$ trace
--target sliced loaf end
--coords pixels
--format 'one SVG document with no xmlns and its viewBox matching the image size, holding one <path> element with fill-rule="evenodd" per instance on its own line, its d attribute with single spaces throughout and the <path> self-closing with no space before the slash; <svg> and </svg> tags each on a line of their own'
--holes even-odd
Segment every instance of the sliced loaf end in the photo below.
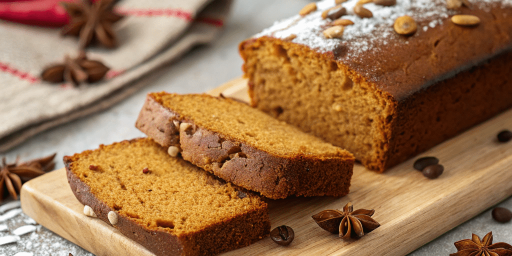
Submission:
<svg viewBox="0 0 512 256">
<path fill-rule="evenodd" d="M 92 207 L 96 215 L 105 222 L 110 223 L 108 216 L 110 211 L 119 218 L 113 225 L 125 235 L 141 244 L 157 255 L 191 255 L 214 254 L 249 245 L 267 235 L 270 228 L 267 206 L 258 196 L 223 181 L 186 162 L 180 158 L 170 157 L 165 149 L 150 139 L 145 138 L 106 145 L 101 145 L 99 149 L 87 151 L 64 158 L 69 183 L 74 194 L 81 203 Z"/>
</svg>

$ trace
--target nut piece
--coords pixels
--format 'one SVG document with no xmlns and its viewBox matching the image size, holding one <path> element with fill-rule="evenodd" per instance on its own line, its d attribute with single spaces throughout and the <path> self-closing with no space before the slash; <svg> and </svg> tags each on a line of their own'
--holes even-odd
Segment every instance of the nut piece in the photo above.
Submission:
<svg viewBox="0 0 512 256">
<path fill-rule="evenodd" d="M 386 6 L 392 6 L 396 5 L 396 0 L 374 0 L 373 3 L 377 5 Z"/>
<path fill-rule="evenodd" d="M 480 23 L 480 19 L 476 16 L 472 15 L 454 15 L 451 19 L 452 22 L 458 25 L 465 26 L 474 26 L 479 24 Z"/>
<path fill-rule="evenodd" d="M 290 34 L 289 36 L 283 39 L 283 40 L 287 41 L 291 41 L 297 37 L 297 35 L 295 34 Z"/>
<path fill-rule="evenodd" d="M 322 12 L 322 16 L 321 14 L 322 19 L 326 19 L 328 18 L 332 20 L 334 20 L 346 14 L 346 9 L 340 5 L 333 7 L 326 10 Z"/>
<path fill-rule="evenodd" d="M 170 146 L 168 149 L 168 154 L 173 157 L 176 157 L 180 151 L 178 147 L 174 146 Z"/>
<path fill-rule="evenodd" d="M 180 131 L 185 131 L 193 125 L 189 123 L 181 123 L 180 126 Z"/>
<path fill-rule="evenodd" d="M 447 0 L 446 6 L 447 4 L 447 9 L 457 9 L 461 7 L 462 5 L 462 1 L 460 0 Z"/>
<path fill-rule="evenodd" d="M 108 218 L 109 222 L 113 225 L 116 225 L 118 221 L 118 216 L 114 211 L 110 211 L 108 214 Z"/>
<path fill-rule="evenodd" d="M 361 18 L 369 18 L 373 17 L 373 13 L 369 10 L 365 8 L 361 5 L 356 5 L 353 10 L 355 14 L 359 16 Z"/>
<path fill-rule="evenodd" d="M 84 208 L 83 212 L 84 214 L 85 215 L 89 217 L 97 217 L 97 215 L 96 215 L 91 207 L 87 205 L 85 205 Z"/>
<path fill-rule="evenodd" d="M 354 23 L 354 22 L 348 19 L 338 19 L 330 23 L 330 25 L 335 26 L 339 25 L 340 26 L 346 26 L 353 25 Z"/>
<path fill-rule="evenodd" d="M 415 33 L 417 29 L 417 25 L 415 21 L 412 17 L 406 15 L 400 17 L 396 19 L 394 25 L 394 29 L 398 34 L 405 35 L 410 35 Z"/>
<path fill-rule="evenodd" d="M 367 4 L 373 2 L 373 0 L 360 0 L 355 4 L 358 5 L 362 5 Z"/>
<path fill-rule="evenodd" d="M 472 4 L 468 1 L 470 0 L 462 0 L 462 4 L 470 9 L 472 9 Z"/>
<path fill-rule="evenodd" d="M 343 34 L 344 30 L 344 27 L 342 26 L 333 26 L 323 31 L 324 36 L 327 38 L 341 38 Z"/>
<path fill-rule="evenodd" d="M 312 12 L 317 10 L 317 8 L 316 3 L 311 3 L 309 4 L 308 4 L 302 8 L 299 12 L 299 13 L 301 16 L 305 16 Z"/>
<path fill-rule="evenodd" d="M 336 112 L 341 112 L 343 109 L 341 104 L 339 103 L 334 103 L 332 106 L 333 110 L 338 111 Z"/>
<path fill-rule="evenodd" d="M 347 1 L 348 0 L 335 0 L 335 4 L 338 5 Z"/>
</svg>

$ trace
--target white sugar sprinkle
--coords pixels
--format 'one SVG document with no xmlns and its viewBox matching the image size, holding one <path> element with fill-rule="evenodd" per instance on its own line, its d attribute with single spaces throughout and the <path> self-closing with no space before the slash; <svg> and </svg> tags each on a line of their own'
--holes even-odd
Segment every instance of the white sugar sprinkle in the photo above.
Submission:
<svg viewBox="0 0 512 256">
<path fill-rule="evenodd" d="M 446 9 L 446 0 L 399 0 L 395 6 L 381 6 L 370 3 L 364 6 L 373 13 L 373 18 L 361 18 L 354 14 L 353 8 L 359 0 L 350 0 L 342 4 L 347 10 L 347 14 L 341 18 L 353 20 L 354 25 L 346 26 L 342 39 L 326 39 L 322 33 L 330 19 L 321 19 L 321 13 L 325 10 L 335 5 L 334 0 L 324 0 L 317 3 L 317 11 L 311 13 L 303 17 L 296 15 L 285 20 L 274 23 L 274 25 L 258 34 L 254 37 L 269 36 L 283 39 L 288 37 L 293 34 L 296 36 L 291 42 L 305 45 L 320 52 L 329 52 L 333 51 L 341 44 L 346 44 L 348 52 L 345 58 L 355 57 L 362 53 L 376 48 L 372 47 L 378 42 L 387 44 L 389 40 L 395 33 L 393 29 L 394 20 L 401 16 L 408 15 L 412 17 L 423 26 L 421 30 L 426 31 L 430 28 L 434 28 L 439 25 L 443 24 L 443 20 L 457 13 L 457 11 Z M 490 4 L 500 2 L 504 6 L 512 6 L 512 0 L 471 0 L 472 4 L 482 9 L 489 9 Z"/>
<path fill-rule="evenodd" d="M 32 232 L 36 230 L 36 226 L 30 225 L 24 225 L 26 226 L 22 226 L 16 229 L 12 232 L 14 235 L 21 236 L 28 233 Z"/>
<path fill-rule="evenodd" d="M 15 208 L 19 208 L 21 206 L 21 202 L 19 201 L 14 201 L 7 203 L 1 206 L 0 207 L 0 213 L 3 213 L 7 211 Z"/>
<path fill-rule="evenodd" d="M 23 221 L 27 224 L 34 224 L 34 225 L 38 223 L 33 219 L 29 217 L 26 217 L 28 218 Z"/>
<path fill-rule="evenodd" d="M 19 252 L 14 255 L 15 256 L 33 256 L 34 254 L 30 252 Z"/>
<path fill-rule="evenodd" d="M 0 222 L 3 222 L 12 218 L 18 215 L 22 212 L 22 209 L 14 209 L 0 216 Z"/>
<path fill-rule="evenodd" d="M 20 240 L 20 237 L 18 236 L 3 236 L 5 237 L 0 237 L 0 245 L 3 245 L 16 242 Z"/>
</svg>

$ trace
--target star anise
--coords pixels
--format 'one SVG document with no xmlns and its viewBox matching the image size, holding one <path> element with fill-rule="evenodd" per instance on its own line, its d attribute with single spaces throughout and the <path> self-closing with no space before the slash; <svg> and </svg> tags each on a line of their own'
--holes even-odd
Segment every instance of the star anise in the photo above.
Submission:
<svg viewBox="0 0 512 256">
<path fill-rule="evenodd" d="M 512 256 L 512 246 L 509 244 L 501 242 L 492 244 L 493 237 L 492 232 L 487 233 L 481 241 L 479 236 L 472 234 L 472 239 L 466 239 L 455 242 L 454 244 L 458 251 L 457 253 L 450 254 L 450 256 Z"/>
<path fill-rule="evenodd" d="M 0 203 L 4 197 L 4 187 L 8 190 L 9 194 L 15 199 L 18 199 L 17 193 L 21 190 L 22 182 L 25 182 L 33 178 L 41 175 L 46 173 L 54 168 L 55 164 L 53 160 L 56 154 L 52 154 L 52 155 L 45 157 L 32 160 L 27 162 L 19 163 L 19 156 L 16 160 L 14 164 L 7 164 L 5 156 L 2 160 L 2 164 L 0 174 Z"/>
<path fill-rule="evenodd" d="M 102 62 L 94 60 L 88 60 L 84 52 L 81 52 L 77 58 L 73 59 L 68 56 L 65 57 L 64 63 L 51 66 L 47 68 L 43 71 L 41 76 L 42 80 L 53 83 L 59 83 L 65 81 L 78 85 L 84 82 L 93 83 L 101 80 L 110 69 L 109 67 L 105 66 Z"/>
<path fill-rule="evenodd" d="M 372 210 L 361 209 L 354 211 L 351 203 L 347 203 L 343 208 L 343 210 L 325 210 L 312 216 L 312 217 L 320 227 L 334 234 L 338 234 L 343 239 L 348 239 L 351 237 L 356 238 L 361 237 L 377 228 L 381 225 L 370 217 L 376 212 Z"/>
<path fill-rule="evenodd" d="M 81 3 L 67 2 L 63 2 L 61 3 L 70 17 L 70 23 L 64 27 L 60 34 L 67 35 L 78 36 L 79 38 L 80 47 L 83 48 L 89 46 L 94 39 L 104 46 L 110 48 L 117 46 L 117 38 L 113 29 L 112 24 L 120 20 L 123 16 L 115 13 L 113 11 L 114 0 L 100 0 L 93 3 L 89 0 L 82 0 Z"/>
</svg>

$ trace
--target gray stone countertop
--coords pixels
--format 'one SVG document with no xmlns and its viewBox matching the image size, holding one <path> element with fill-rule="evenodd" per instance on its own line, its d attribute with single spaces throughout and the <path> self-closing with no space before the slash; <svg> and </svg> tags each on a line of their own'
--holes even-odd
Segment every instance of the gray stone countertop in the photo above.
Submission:
<svg viewBox="0 0 512 256">
<path fill-rule="evenodd" d="M 133 126 L 139 111 L 148 92 L 161 91 L 184 93 L 195 93 L 208 91 L 232 79 L 242 75 L 241 67 L 242 61 L 237 52 L 239 42 L 269 26 L 275 21 L 296 14 L 303 6 L 312 1 L 300 0 L 261 0 L 257 1 L 239 0 L 234 3 L 232 15 L 226 24 L 225 29 L 218 39 L 209 45 L 195 48 L 181 59 L 152 73 L 147 80 L 145 87 L 121 103 L 101 113 L 91 115 L 39 134 L 21 145 L 9 151 L 6 155 L 9 160 L 14 160 L 18 154 L 23 159 L 29 159 L 57 152 L 57 168 L 63 168 L 61 160 L 63 156 L 90 149 L 95 149 L 101 144 L 109 144 L 113 142 L 144 136 Z M 501 224 L 491 218 L 491 208 L 476 217 L 441 236 L 410 254 L 415 256 L 434 255 L 448 255 L 457 251 L 453 243 L 462 239 L 471 238 L 472 232 L 481 236 L 492 230 L 495 242 L 506 242 L 512 244 L 512 222 Z M 40 226 L 36 232 L 22 236 L 20 242 L 13 244 L 0 246 L 0 255 L 14 255 L 19 252 L 31 252 L 35 255 L 81 255 L 91 255 L 86 251 L 46 229 Z M 11 230 L 30 221 L 23 213 L 4 223 Z M 498 204 L 512 210 L 512 197 Z M 7 236 L 9 232 L 0 232 L 0 237 Z M 439 218 L 439 225 L 443 225 L 443 220 Z"/>
</svg>

